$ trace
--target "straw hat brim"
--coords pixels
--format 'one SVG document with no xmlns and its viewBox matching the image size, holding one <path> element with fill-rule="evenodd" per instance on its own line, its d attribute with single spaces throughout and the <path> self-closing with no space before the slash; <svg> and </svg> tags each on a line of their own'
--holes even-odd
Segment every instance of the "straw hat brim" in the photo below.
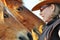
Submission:
<svg viewBox="0 0 60 40">
<path fill-rule="evenodd" d="M 32 11 L 38 10 L 44 5 L 51 3 L 60 3 L 60 2 L 54 1 L 44 1 L 37 4 L 37 5 L 32 8 Z"/>
</svg>

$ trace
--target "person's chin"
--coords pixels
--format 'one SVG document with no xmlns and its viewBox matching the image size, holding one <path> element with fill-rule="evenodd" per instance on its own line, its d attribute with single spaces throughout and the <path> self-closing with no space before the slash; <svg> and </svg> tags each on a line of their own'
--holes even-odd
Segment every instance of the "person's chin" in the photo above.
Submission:
<svg viewBox="0 0 60 40">
<path fill-rule="evenodd" d="M 44 20 L 45 23 L 47 23 L 51 20 Z"/>
<path fill-rule="evenodd" d="M 48 19 L 46 20 L 45 21 L 45 22 L 49 22 L 53 19 Z"/>
</svg>

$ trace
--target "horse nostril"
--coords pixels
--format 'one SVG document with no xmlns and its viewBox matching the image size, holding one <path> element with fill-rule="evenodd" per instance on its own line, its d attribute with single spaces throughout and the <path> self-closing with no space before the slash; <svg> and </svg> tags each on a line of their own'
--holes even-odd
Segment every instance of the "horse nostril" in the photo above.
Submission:
<svg viewBox="0 0 60 40">
<path fill-rule="evenodd" d="M 23 40 L 23 38 L 21 37 L 19 37 L 19 40 Z"/>
<path fill-rule="evenodd" d="M 23 30 L 24 31 L 20 31 L 17 35 L 17 38 L 20 40 L 32 40 L 32 36 L 31 36 L 30 32 Z"/>
<path fill-rule="evenodd" d="M 29 39 L 29 40 L 33 40 L 32 36 L 28 31 L 27 35 Z"/>
</svg>

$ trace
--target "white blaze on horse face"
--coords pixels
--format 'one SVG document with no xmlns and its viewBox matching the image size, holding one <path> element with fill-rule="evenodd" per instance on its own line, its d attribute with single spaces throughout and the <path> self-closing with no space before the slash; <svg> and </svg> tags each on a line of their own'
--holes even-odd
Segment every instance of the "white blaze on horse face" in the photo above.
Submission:
<svg viewBox="0 0 60 40">
<path fill-rule="evenodd" d="M 59 28 L 58 35 L 60 39 L 60 30 Z"/>
</svg>

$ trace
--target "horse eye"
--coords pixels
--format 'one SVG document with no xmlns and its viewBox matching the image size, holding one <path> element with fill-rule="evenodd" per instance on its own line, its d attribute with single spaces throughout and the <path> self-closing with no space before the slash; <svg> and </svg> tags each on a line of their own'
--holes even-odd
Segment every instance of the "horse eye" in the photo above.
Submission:
<svg viewBox="0 0 60 40">
<path fill-rule="evenodd" d="M 23 11 L 23 9 L 24 8 L 20 7 L 16 9 L 19 11 Z"/>
<path fill-rule="evenodd" d="M 4 14 L 4 18 L 8 18 L 9 17 L 8 14 Z"/>
</svg>

